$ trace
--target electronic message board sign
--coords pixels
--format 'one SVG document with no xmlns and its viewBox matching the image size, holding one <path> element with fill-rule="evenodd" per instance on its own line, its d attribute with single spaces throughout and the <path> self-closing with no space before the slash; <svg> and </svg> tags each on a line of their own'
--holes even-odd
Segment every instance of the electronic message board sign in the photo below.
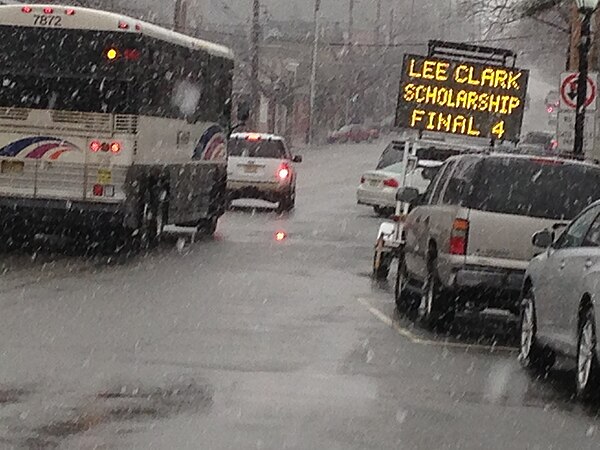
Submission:
<svg viewBox="0 0 600 450">
<path fill-rule="evenodd" d="M 396 127 L 427 131 L 449 133 L 467 136 L 514 141 L 519 139 L 523 118 L 529 73 L 527 70 L 448 59 L 413 55 L 405 55 L 403 63 L 398 106 L 396 114 Z"/>
</svg>

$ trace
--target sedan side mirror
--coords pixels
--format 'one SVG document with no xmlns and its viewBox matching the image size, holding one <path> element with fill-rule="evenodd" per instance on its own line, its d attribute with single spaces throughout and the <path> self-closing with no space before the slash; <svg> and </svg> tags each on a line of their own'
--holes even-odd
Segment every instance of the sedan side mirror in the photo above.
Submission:
<svg viewBox="0 0 600 450">
<path fill-rule="evenodd" d="M 546 229 L 537 232 L 533 235 L 532 239 L 532 243 L 535 247 L 542 248 L 547 248 L 551 246 L 554 241 L 554 233 L 551 231 Z"/>
<path fill-rule="evenodd" d="M 292 162 L 297 163 L 302 163 L 303 159 L 301 155 L 294 155 L 292 159 Z"/>
<path fill-rule="evenodd" d="M 415 200 L 419 198 L 419 192 L 416 188 L 410 187 L 403 187 L 399 188 L 396 194 L 396 200 L 400 202 L 409 203 L 414 203 Z"/>
</svg>

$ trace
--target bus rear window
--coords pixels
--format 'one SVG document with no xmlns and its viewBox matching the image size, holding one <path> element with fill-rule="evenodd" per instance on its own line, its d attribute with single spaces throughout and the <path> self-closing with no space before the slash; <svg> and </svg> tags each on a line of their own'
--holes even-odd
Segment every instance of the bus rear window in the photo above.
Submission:
<svg viewBox="0 0 600 450">
<path fill-rule="evenodd" d="M 16 76 L 8 74 L 0 75 L 0 107 L 15 107 L 37 109 L 45 109 L 111 113 L 134 113 L 134 101 L 129 98 L 129 89 L 127 83 L 114 80 L 102 79 L 78 79 L 62 77 Z"/>
</svg>

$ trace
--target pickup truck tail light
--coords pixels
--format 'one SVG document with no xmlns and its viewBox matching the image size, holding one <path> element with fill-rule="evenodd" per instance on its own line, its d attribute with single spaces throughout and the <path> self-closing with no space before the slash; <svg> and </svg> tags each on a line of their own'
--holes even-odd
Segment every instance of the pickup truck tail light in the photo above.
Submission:
<svg viewBox="0 0 600 450">
<path fill-rule="evenodd" d="M 451 235 L 450 240 L 450 247 L 449 252 L 453 255 L 465 255 L 467 249 L 469 226 L 469 221 L 462 219 L 455 219 L 453 223 Z"/>
</svg>

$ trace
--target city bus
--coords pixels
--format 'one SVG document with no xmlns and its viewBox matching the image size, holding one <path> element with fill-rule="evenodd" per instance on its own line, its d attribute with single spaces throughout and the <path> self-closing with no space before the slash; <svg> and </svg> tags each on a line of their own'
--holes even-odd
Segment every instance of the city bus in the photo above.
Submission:
<svg viewBox="0 0 600 450">
<path fill-rule="evenodd" d="M 119 14 L 79 7 L 21 4 L 0 6 L 0 207 L 0 242 L 17 242 L 29 239 L 36 233 L 59 233 L 84 230 L 105 239 L 115 237 L 125 242 L 157 243 L 166 224 L 196 227 L 199 233 L 214 234 L 218 218 L 224 213 L 226 204 L 227 146 L 234 61 L 232 53 L 228 48 L 184 35 Z"/>
</svg>

